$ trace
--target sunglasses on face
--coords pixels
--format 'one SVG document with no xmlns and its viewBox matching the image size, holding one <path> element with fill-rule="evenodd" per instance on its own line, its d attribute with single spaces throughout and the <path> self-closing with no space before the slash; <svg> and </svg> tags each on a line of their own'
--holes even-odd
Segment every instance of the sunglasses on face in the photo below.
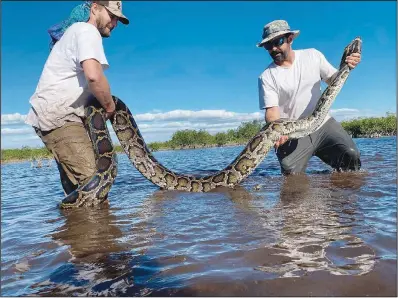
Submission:
<svg viewBox="0 0 398 298">
<path fill-rule="evenodd" d="M 282 46 L 287 38 L 286 36 L 282 36 L 282 37 L 272 40 L 264 44 L 264 48 L 267 50 L 272 50 L 273 47 L 278 47 Z"/>
</svg>

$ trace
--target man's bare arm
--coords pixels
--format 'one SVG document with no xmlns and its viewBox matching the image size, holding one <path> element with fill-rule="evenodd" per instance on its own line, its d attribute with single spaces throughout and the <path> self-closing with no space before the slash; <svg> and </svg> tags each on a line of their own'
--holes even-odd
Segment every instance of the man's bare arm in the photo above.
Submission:
<svg viewBox="0 0 398 298">
<path fill-rule="evenodd" d="M 265 120 L 267 123 L 280 119 L 280 114 L 279 107 L 269 107 L 271 108 L 266 108 L 265 115 Z M 283 144 L 288 140 L 288 137 L 286 136 L 281 136 L 279 140 L 275 143 L 275 148 L 277 148 Z"/>
<path fill-rule="evenodd" d="M 86 79 L 87 79 L 89 88 L 91 92 L 96 98 L 104 108 L 107 113 L 112 114 L 115 110 L 115 105 L 111 95 L 110 88 L 109 84 L 103 72 L 102 66 L 97 60 L 93 59 L 89 59 L 82 62 L 82 65 Z"/>
<path fill-rule="evenodd" d="M 279 107 L 275 106 L 277 107 L 272 107 L 266 108 L 265 115 L 265 120 L 267 123 L 270 122 L 274 121 L 279 119 L 280 117 Z"/>
</svg>

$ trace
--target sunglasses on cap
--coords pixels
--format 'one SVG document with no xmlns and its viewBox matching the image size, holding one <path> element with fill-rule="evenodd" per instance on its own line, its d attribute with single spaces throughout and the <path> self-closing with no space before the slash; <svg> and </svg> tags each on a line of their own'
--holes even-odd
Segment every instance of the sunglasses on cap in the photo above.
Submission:
<svg viewBox="0 0 398 298">
<path fill-rule="evenodd" d="M 271 40 L 264 44 L 264 48 L 267 50 L 272 50 L 273 47 L 278 47 L 282 46 L 287 39 L 287 37 L 286 35 L 279 38 Z"/>
</svg>

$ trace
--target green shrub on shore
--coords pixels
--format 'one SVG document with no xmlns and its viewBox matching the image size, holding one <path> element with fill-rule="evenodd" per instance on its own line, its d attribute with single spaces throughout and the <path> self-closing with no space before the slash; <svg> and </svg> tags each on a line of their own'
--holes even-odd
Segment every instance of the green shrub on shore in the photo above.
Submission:
<svg viewBox="0 0 398 298">
<path fill-rule="evenodd" d="M 148 148 L 152 151 L 194 148 L 246 144 L 261 128 L 265 123 L 261 121 L 255 120 L 248 122 L 243 122 L 238 128 L 229 130 L 225 132 L 220 132 L 213 135 L 204 130 L 180 130 L 175 132 L 169 141 L 161 142 L 153 142 L 148 144 Z M 344 129 L 354 138 L 361 137 L 386 136 L 396 135 L 397 131 L 397 119 L 395 114 L 387 113 L 385 117 L 360 118 L 341 122 Z M 17 160 L 26 160 L 52 158 L 52 154 L 45 148 L 30 148 L 25 146 L 20 149 L 1 149 L 1 163 Z M 116 152 L 124 152 L 119 144 L 114 146 Z"/>
<path fill-rule="evenodd" d="M 152 144 L 148 146 L 153 150 L 160 148 L 160 149 L 167 148 L 186 148 L 184 147 L 193 148 L 203 146 L 221 146 L 231 144 L 239 144 L 247 142 L 251 138 L 258 132 L 264 123 L 257 120 L 243 123 L 236 129 L 234 130 L 231 129 L 226 132 L 220 132 L 213 135 L 204 130 L 184 130 L 176 131 L 172 136 L 171 140 L 162 143 L 158 142 L 153 146 Z"/>
<path fill-rule="evenodd" d="M 360 137 L 385 136 L 391 136 L 396 135 L 397 131 L 397 120 L 396 115 L 391 113 L 387 113 L 385 117 L 376 117 L 360 118 L 341 122 L 343 127 L 351 136 L 355 138 Z"/>
<path fill-rule="evenodd" d="M 35 159 L 35 160 L 47 158 L 52 158 L 52 154 L 48 151 L 46 147 L 38 148 L 32 148 L 25 146 L 20 149 L 2 149 L 1 152 L 1 160 L 2 162 L 6 161 L 19 160 L 30 160 Z"/>
</svg>

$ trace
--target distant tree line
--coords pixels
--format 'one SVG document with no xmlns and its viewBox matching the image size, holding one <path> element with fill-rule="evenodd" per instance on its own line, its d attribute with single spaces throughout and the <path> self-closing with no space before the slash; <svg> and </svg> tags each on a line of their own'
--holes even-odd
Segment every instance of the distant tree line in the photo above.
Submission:
<svg viewBox="0 0 398 298">
<path fill-rule="evenodd" d="M 153 151 L 173 149 L 183 149 L 222 146 L 246 144 L 262 127 L 265 123 L 263 121 L 253 120 L 254 121 L 244 122 L 237 128 L 228 130 L 225 132 L 220 132 L 213 135 L 204 130 L 188 130 L 190 129 L 176 131 L 172 136 L 170 140 L 165 142 L 154 142 L 147 144 L 149 149 Z M 360 118 L 341 122 L 344 129 L 354 138 L 363 137 L 396 136 L 397 132 L 397 119 L 395 114 L 391 113 L 387 113 L 385 117 L 376 117 Z M 52 158 L 52 154 L 45 147 L 41 148 L 30 148 L 25 146 L 20 149 L 1 149 L 1 162 L 17 160 L 22 160 Z M 115 152 L 123 152 L 121 145 L 115 145 Z"/>
<path fill-rule="evenodd" d="M 247 143 L 261 128 L 265 123 L 262 121 L 254 120 L 252 121 L 243 123 L 236 129 L 231 129 L 226 132 L 220 132 L 213 135 L 204 130 L 180 130 L 175 132 L 172 136 L 171 140 L 164 142 L 155 142 L 148 144 L 149 148 L 154 151 L 165 149 L 170 149 L 191 148 L 211 146 L 219 146 L 243 144 Z M 363 137 L 394 136 L 397 132 L 397 119 L 395 114 L 391 113 L 387 113 L 385 117 L 376 117 L 360 118 L 341 122 L 344 129 L 354 138 Z"/>
<path fill-rule="evenodd" d="M 2 149 L 1 152 L 1 161 L 18 160 L 39 159 L 52 158 L 52 154 L 51 153 L 46 147 L 38 148 L 31 148 L 27 146 L 24 146 L 20 149 Z"/>
<path fill-rule="evenodd" d="M 344 129 L 354 138 L 363 137 L 391 136 L 396 135 L 397 133 L 397 119 L 395 114 L 391 113 L 387 113 L 385 117 L 374 117 L 360 118 L 341 122 Z"/>
<path fill-rule="evenodd" d="M 177 149 L 186 148 L 209 147 L 214 146 L 235 145 L 245 143 L 257 133 L 264 124 L 263 122 L 256 120 L 243 123 L 236 129 L 231 129 L 225 132 L 220 132 L 213 135 L 204 130 L 188 130 L 190 129 L 176 131 L 170 140 L 165 142 L 155 142 L 148 144 L 149 149 L 155 151 L 163 149 Z"/>
</svg>

